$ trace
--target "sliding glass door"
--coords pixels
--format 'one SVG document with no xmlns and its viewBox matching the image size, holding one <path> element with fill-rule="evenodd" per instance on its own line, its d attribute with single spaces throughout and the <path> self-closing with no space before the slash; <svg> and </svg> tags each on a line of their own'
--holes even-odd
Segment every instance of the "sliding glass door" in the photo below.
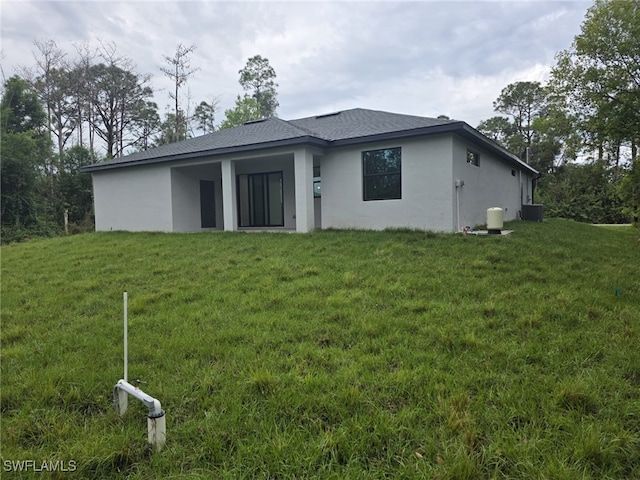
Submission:
<svg viewBox="0 0 640 480">
<path fill-rule="evenodd" d="M 239 223 L 240 227 L 284 227 L 283 183 L 281 171 L 277 172 L 237 175 L 238 187 Z"/>
</svg>

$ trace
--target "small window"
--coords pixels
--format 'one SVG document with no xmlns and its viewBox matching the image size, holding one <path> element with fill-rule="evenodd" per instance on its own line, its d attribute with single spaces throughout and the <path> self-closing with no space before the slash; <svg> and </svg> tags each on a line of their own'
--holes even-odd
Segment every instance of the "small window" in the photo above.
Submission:
<svg viewBox="0 0 640 480">
<path fill-rule="evenodd" d="M 516 175 L 516 170 L 514 169 L 511 170 L 511 175 L 515 177 Z"/>
<path fill-rule="evenodd" d="M 321 197 L 321 182 L 320 167 L 318 166 L 314 166 L 313 169 L 313 186 L 314 198 L 318 198 Z"/>
<path fill-rule="evenodd" d="M 377 200 L 401 199 L 401 147 L 392 148 L 369 151 L 362 152 L 363 164 L 363 201 Z"/>
<path fill-rule="evenodd" d="M 480 157 L 479 153 L 469 150 L 467 150 L 467 163 L 472 165 L 479 166 L 480 161 Z"/>
</svg>

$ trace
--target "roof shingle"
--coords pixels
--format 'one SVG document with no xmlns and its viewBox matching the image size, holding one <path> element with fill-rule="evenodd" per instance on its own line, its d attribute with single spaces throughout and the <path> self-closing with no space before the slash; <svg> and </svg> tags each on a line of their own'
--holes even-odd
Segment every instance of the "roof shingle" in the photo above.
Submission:
<svg viewBox="0 0 640 480">
<path fill-rule="evenodd" d="M 473 141 L 485 144 L 490 149 L 513 162 L 518 163 L 535 172 L 532 168 L 507 151 L 461 121 L 423 117 L 357 108 L 349 110 L 287 121 L 274 117 L 247 123 L 237 127 L 221 130 L 205 135 L 135 153 L 82 168 L 86 172 L 115 168 L 132 165 L 157 163 L 188 158 L 244 151 L 285 145 L 304 144 L 312 144 L 323 147 L 371 140 L 376 137 L 403 137 L 421 134 L 443 132 L 456 132 Z"/>
</svg>

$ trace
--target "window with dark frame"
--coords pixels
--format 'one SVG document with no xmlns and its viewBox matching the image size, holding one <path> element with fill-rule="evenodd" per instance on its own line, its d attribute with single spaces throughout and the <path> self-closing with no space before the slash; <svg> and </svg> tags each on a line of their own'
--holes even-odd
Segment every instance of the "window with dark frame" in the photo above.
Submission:
<svg viewBox="0 0 640 480">
<path fill-rule="evenodd" d="M 467 150 L 467 163 L 477 166 L 480 166 L 480 154 L 477 152 L 471 150 Z"/>
<path fill-rule="evenodd" d="M 313 169 L 313 184 L 314 198 L 320 198 L 321 196 L 321 179 L 320 166 L 314 166 Z"/>
<path fill-rule="evenodd" d="M 401 199 L 401 147 L 395 147 L 393 148 L 381 149 L 362 152 L 363 168 L 363 201 L 378 200 Z"/>
</svg>

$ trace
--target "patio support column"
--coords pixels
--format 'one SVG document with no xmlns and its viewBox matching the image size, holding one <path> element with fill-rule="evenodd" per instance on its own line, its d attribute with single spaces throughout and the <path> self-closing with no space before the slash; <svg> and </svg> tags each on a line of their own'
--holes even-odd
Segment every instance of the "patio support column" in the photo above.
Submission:
<svg viewBox="0 0 640 480">
<path fill-rule="evenodd" d="M 296 222 L 296 231 L 300 233 L 306 233 L 314 229 L 314 208 L 313 185 L 313 153 L 305 149 L 294 151 L 295 196 Z"/>
<path fill-rule="evenodd" d="M 225 231 L 236 231 L 237 229 L 236 177 L 235 170 L 235 162 L 231 160 L 222 160 L 221 164 L 222 186 L 223 212 L 223 223 Z"/>
</svg>

